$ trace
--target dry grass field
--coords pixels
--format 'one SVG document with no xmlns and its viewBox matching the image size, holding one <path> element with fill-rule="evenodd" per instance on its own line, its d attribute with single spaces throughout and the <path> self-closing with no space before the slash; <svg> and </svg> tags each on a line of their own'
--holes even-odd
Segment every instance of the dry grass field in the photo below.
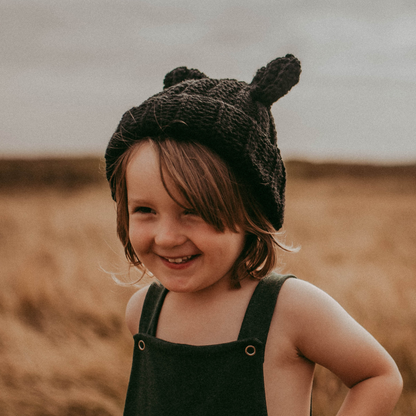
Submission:
<svg viewBox="0 0 416 416">
<path fill-rule="evenodd" d="M 0 416 L 29 415 L 40 416 L 105 415 L 121 415 L 131 362 L 132 342 L 123 321 L 125 303 L 134 289 L 117 286 L 106 271 L 128 273 L 115 230 L 115 211 L 106 185 L 97 171 L 98 162 L 93 160 L 73 161 L 0 161 Z M 405 387 L 394 416 L 416 415 L 416 166 L 393 168 L 292 163 L 288 165 L 289 175 L 287 193 L 286 242 L 301 246 L 300 253 L 282 255 L 282 272 L 292 272 L 324 289 L 344 306 L 348 312 L 373 334 L 395 358 L 404 377 Z M 345 392 L 339 381 L 325 370 L 318 368 L 314 392 L 314 414 L 318 416 L 334 415 Z"/>
</svg>

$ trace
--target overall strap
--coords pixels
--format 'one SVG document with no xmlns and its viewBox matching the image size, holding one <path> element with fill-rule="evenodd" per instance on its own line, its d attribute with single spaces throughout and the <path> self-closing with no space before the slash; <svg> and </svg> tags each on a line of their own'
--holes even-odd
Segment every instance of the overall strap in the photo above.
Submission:
<svg viewBox="0 0 416 416">
<path fill-rule="evenodd" d="M 142 310 L 140 322 L 139 327 L 139 333 L 145 333 L 150 335 L 155 336 L 156 332 L 157 324 L 162 305 L 168 291 L 158 282 L 153 282 L 149 287 L 148 291 L 146 295 Z"/>
<path fill-rule="evenodd" d="M 248 338 L 256 338 L 265 344 L 267 340 L 270 325 L 279 293 L 283 284 L 287 279 L 296 276 L 290 275 L 280 275 L 274 272 L 262 279 L 257 286 L 250 301 L 243 321 L 238 339 L 240 340 Z"/>
</svg>

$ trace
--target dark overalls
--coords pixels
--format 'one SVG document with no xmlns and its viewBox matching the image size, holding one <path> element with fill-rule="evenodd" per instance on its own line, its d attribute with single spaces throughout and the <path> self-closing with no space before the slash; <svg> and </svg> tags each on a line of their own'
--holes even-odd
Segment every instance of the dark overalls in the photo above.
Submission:
<svg viewBox="0 0 416 416">
<path fill-rule="evenodd" d="M 150 286 L 145 299 L 138 333 L 134 337 L 135 342 L 132 368 L 125 405 L 124 416 L 226 416 L 267 416 L 263 372 L 264 352 L 270 324 L 279 292 L 283 283 L 290 275 L 283 276 L 272 273 L 257 285 L 248 306 L 237 341 L 222 344 L 199 346 L 171 343 L 155 337 L 158 319 L 167 291 L 161 284 L 154 283 Z"/>
</svg>

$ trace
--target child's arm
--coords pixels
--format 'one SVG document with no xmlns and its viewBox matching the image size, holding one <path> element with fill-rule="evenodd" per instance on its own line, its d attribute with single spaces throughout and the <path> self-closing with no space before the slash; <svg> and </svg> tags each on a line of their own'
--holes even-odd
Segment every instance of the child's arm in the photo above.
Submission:
<svg viewBox="0 0 416 416">
<path fill-rule="evenodd" d="M 379 343 L 350 316 L 345 311 L 335 300 L 317 288 L 301 280 L 289 279 L 282 288 L 282 300 L 290 310 L 289 316 L 294 344 L 300 355 L 327 368 L 339 377 L 350 390 L 337 416 L 385 416 L 390 415 L 401 393 L 402 387 L 402 379 L 394 361 Z"/>
</svg>

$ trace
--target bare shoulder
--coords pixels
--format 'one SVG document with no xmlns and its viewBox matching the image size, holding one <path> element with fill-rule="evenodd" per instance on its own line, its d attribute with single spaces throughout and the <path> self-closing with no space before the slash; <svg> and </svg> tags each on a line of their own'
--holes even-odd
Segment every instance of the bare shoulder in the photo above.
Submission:
<svg viewBox="0 0 416 416">
<path fill-rule="evenodd" d="M 330 296 L 320 289 L 314 285 L 304 280 L 299 279 L 295 278 L 290 278 L 285 281 L 280 293 L 284 293 L 284 297 L 290 296 L 292 301 L 301 297 L 303 302 L 311 296 L 316 297 L 326 297 L 330 298 Z M 279 300 L 281 297 L 279 294 Z"/>
<path fill-rule="evenodd" d="M 139 326 L 144 301 L 150 285 L 148 285 L 138 290 L 138 291 L 133 294 L 127 304 L 126 309 L 125 316 L 126 324 L 128 328 L 133 335 L 137 334 Z"/>
<path fill-rule="evenodd" d="M 341 334 L 361 333 L 364 331 L 361 327 L 344 309 L 338 302 L 325 292 L 312 284 L 300 279 L 288 279 L 282 287 L 276 309 L 276 313 L 282 317 L 286 321 L 286 326 L 290 331 L 299 349 L 306 351 L 310 350 L 310 343 L 311 339 L 317 339 L 317 334 L 323 335 L 327 333 L 343 335 Z"/>
<path fill-rule="evenodd" d="M 292 315 L 299 316 L 305 315 L 305 317 L 308 317 L 310 313 L 318 314 L 323 312 L 326 317 L 328 314 L 328 307 L 332 312 L 334 309 L 343 314 L 346 313 L 342 308 L 338 302 L 325 292 L 312 284 L 300 279 L 295 279 L 287 279 L 283 286 L 279 295 L 279 300 L 278 304 L 280 309 L 289 310 Z"/>
<path fill-rule="evenodd" d="M 297 350 L 302 348 L 308 334 L 312 334 L 324 327 L 328 325 L 330 321 L 339 325 L 339 320 L 348 320 L 352 319 L 336 301 L 322 290 L 315 286 L 303 280 L 291 278 L 286 280 L 281 289 L 276 306 L 271 329 L 276 328 L 279 332 L 283 330 L 285 334 L 292 342 Z"/>
</svg>

